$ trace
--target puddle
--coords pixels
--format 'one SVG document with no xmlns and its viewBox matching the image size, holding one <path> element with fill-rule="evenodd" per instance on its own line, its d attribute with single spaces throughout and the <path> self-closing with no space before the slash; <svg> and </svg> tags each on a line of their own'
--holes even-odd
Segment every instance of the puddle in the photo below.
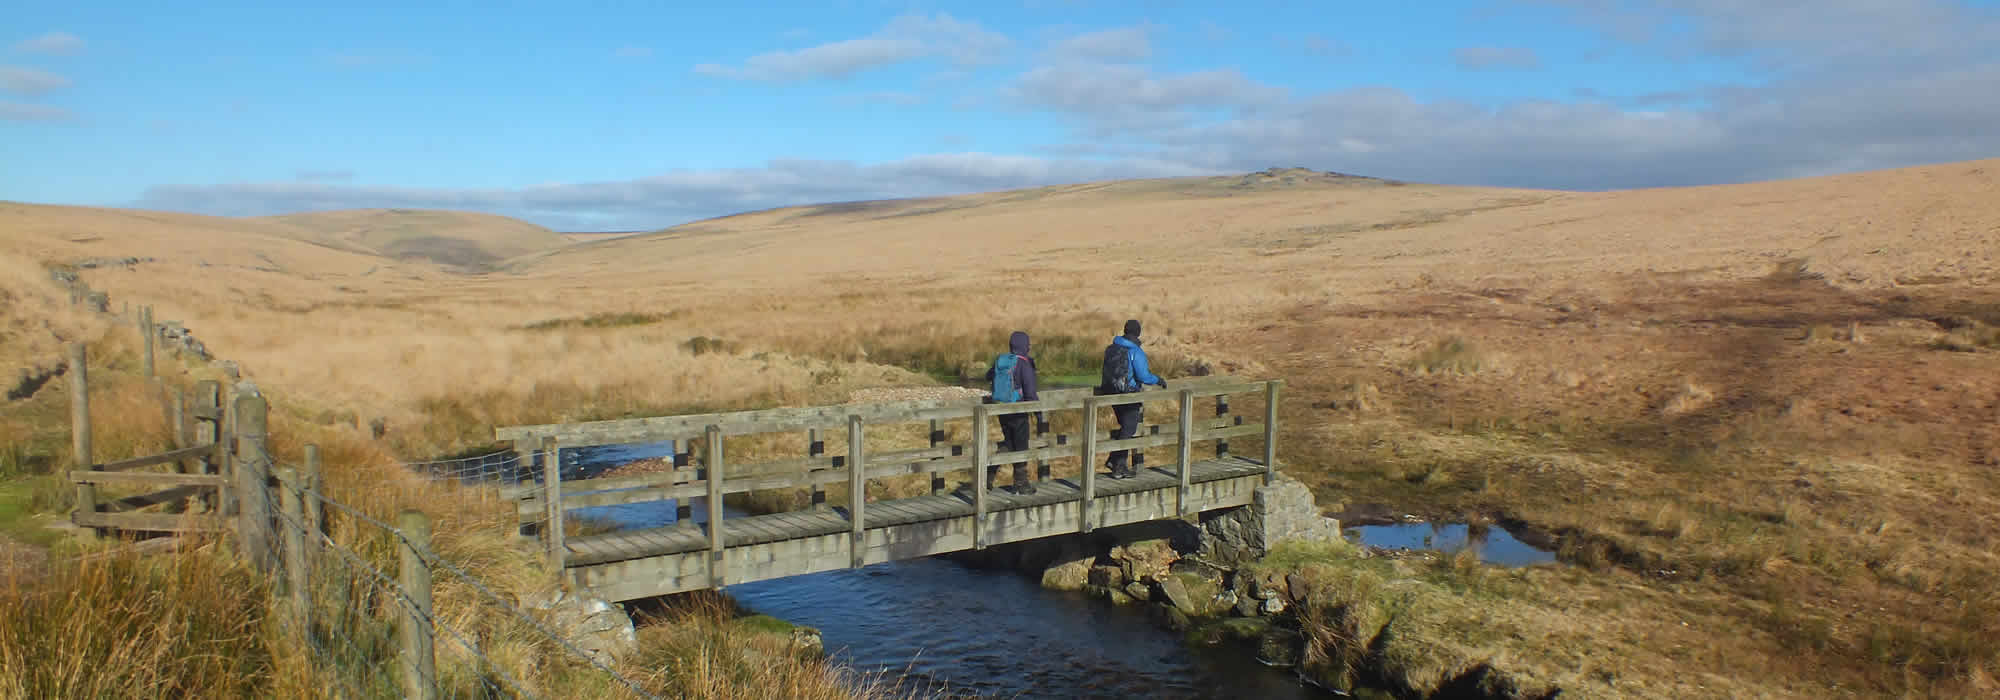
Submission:
<svg viewBox="0 0 2000 700">
<path fill-rule="evenodd" d="M 1554 552 L 1523 543 L 1507 530 L 1497 526 L 1482 527 L 1475 531 L 1466 524 L 1448 524 L 1421 522 L 1354 526 L 1344 529 L 1344 534 L 1351 540 L 1364 545 L 1385 549 L 1424 550 L 1455 552 L 1470 546 L 1476 548 L 1483 563 L 1505 566 L 1523 566 L 1556 562 Z"/>
</svg>

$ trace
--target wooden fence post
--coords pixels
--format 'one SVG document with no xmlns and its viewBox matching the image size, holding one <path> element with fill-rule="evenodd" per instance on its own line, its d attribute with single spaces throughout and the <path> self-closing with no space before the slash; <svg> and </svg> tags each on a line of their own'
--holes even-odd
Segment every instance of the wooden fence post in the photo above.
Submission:
<svg viewBox="0 0 2000 700">
<path fill-rule="evenodd" d="M 261 396 L 243 393 L 233 400 L 237 455 L 234 461 L 238 507 L 238 533 L 246 555 L 254 567 L 267 572 L 274 568 L 275 545 L 268 482 L 271 463 L 267 442 L 267 404 Z"/>
<path fill-rule="evenodd" d="M 1094 528 L 1094 501 L 1095 459 L 1097 439 L 1098 398 L 1094 396 L 1084 399 L 1083 416 L 1081 428 L 1081 469 L 1080 532 L 1089 534 Z"/>
<path fill-rule="evenodd" d="M 724 466 L 723 437 L 718 426 L 710 425 L 705 428 L 705 438 L 707 474 L 706 478 L 708 521 L 708 536 L 710 548 L 709 569 L 712 588 L 722 589 L 726 573 L 726 543 L 723 530 L 724 512 L 723 504 Z"/>
<path fill-rule="evenodd" d="M 69 347 L 69 378 L 72 436 L 72 471 L 85 471 L 94 469 L 91 416 L 89 403 L 87 351 L 84 343 L 71 343 Z M 85 526 L 98 510 L 94 484 L 80 482 L 76 487 L 76 502 L 72 511 L 72 523 Z M 105 533 L 102 528 L 91 527 L 93 536 Z"/>
<path fill-rule="evenodd" d="M 293 617 L 298 633 L 302 635 L 310 634 L 310 581 L 310 563 L 307 557 L 307 533 L 301 494 L 304 487 L 296 470 L 286 467 L 278 471 L 283 519 L 284 542 L 283 553 L 285 590 L 291 603 Z"/>
<path fill-rule="evenodd" d="M 557 439 L 552 436 L 543 436 L 542 443 L 545 505 L 548 520 L 545 526 L 547 537 L 547 555 L 550 566 L 559 581 L 564 580 L 563 574 L 566 563 L 566 553 L 565 510 L 562 501 L 560 447 Z"/>
<path fill-rule="evenodd" d="M 403 685 L 405 698 L 431 700 L 438 697 L 434 648 L 435 629 L 432 620 L 432 581 L 424 555 L 431 545 L 431 527 L 429 518 L 419 510 L 403 510 L 398 525 L 402 540 L 399 571 L 400 585 L 409 601 L 399 635 L 404 659 Z"/>
<path fill-rule="evenodd" d="M 974 549 L 984 549 L 986 545 L 986 538 L 984 525 L 986 512 L 986 466 L 992 447 L 989 437 L 987 404 L 980 404 L 974 408 L 973 425 L 973 471 L 975 516 L 973 523 Z"/>
<path fill-rule="evenodd" d="M 304 446 L 304 470 L 300 484 L 303 515 L 302 523 L 309 531 L 307 539 L 308 553 L 317 551 L 320 546 L 323 533 L 323 515 L 320 497 L 323 487 L 320 450 L 317 444 Z M 309 559 L 307 563 L 309 571 L 314 563 Z"/>
<path fill-rule="evenodd" d="M 157 335 L 153 325 L 152 306 L 147 305 L 140 307 L 139 331 L 142 336 L 143 344 L 142 364 L 145 377 L 149 379 L 155 377 L 155 339 Z"/>
<path fill-rule="evenodd" d="M 220 383 L 215 380 L 201 380 L 195 386 L 195 395 L 193 401 L 193 412 L 197 422 L 193 424 L 193 445 L 213 445 L 216 449 L 206 457 L 201 458 L 200 471 L 206 474 L 222 474 L 226 447 L 223 441 L 220 400 Z M 203 500 L 209 513 L 221 513 L 228 499 L 229 488 L 225 486 L 215 491 L 204 494 Z"/>
<path fill-rule="evenodd" d="M 851 565 L 855 568 L 863 567 L 865 556 L 865 530 L 864 519 L 866 500 L 866 471 L 863 440 L 863 425 L 861 416 L 850 414 L 848 418 L 848 453 L 847 465 L 850 472 L 850 511 L 852 531 L 851 546 Z"/>
<path fill-rule="evenodd" d="M 1180 392 L 1179 401 L 1177 455 L 1178 490 L 1176 498 L 1178 515 L 1184 517 L 1189 514 L 1189 502 L 1191 483 L 1191 450 L 1193 438 L 1193 419 L 1194 405 L 1192 389 L 1184 389 Z"/>
<path fill-rule="evenodd" d="M 1264 461 L 1265 469 L 1263 483 L 1268 486 L 1275 481 L 1276 467 L 1278 411 L 1281 380 L 1270 380 L 1266 385 L 1265 430 Z"/>
</svg>

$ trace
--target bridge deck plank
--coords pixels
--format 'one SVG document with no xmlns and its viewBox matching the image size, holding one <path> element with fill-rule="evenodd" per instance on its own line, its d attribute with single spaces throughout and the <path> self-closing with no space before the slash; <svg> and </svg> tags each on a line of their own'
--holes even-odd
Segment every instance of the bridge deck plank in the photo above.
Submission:
<svg viewBox="0 0 2000 700">
<path fill-rule="evenodd" d="M 706 528 L 677 524 L 672 526 L 575 537 L 566 541 L 571 566 L 581 566 L 691 552 L 707 548 Z M 725 547 L 735 547 L 846 532 L 852 527 L 846 508 L 819 511 L 799 511 L 726 519 L 724 525 Z M 868 503 L 866 527 L 875 528 L 968 516 L 974 509 L 969 496 L 948 492 Z M 989 513 L 1079 500 L 1080 490 L 1073 477 L 1040 482 L 1037 494 L 1022 496 L 1003 489 L 992 489 L 987 493 Z M 1171 463 L 1143 468 L 1135 478 L 1115 480 L 1098 478 L 1095 492 L 1099 498 L 1177 487 L 1180 483 Z M 1235 455 L 1194 463 L 1189 481 L 1201 483 L 1258 474 L 1265 469 L 1260 463 Z"/>
</svg>

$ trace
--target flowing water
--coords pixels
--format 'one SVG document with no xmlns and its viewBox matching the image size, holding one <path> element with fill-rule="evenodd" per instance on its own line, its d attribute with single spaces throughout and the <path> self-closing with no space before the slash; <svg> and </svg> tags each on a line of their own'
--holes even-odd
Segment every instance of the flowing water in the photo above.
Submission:
<svg viewBox="0 0 2000 700">
<path fill-rule="evenodd" d="M 1344 529 L 1348 536 L 1361 544 L 1388 549 L 1414 549 L 1453 552 L 1469 547 L 1476 549 L 1482 562 L 1504 566 L 1524 566 L 1557 561 L 1554 553 L 1522 542 L 1504 528 L 1491 527 L 1475 530 L 1464 524 L 1449 524 L 1421 522 L 1357 526 Z"/>
<path fill-rule="evenodd" d="M 905 677 L 918 686 L 942 686 L 954 695 L 1037 698 L 1327 698 L 1331 694 L 1300 683 L 1291 671 L 1263 666 L 1244 650 L 1224 649 L 1208 652 L 1186 646 L 1176 634 L 1156 624 L 1139 606 L 1119 607 L 1078 594 L 1043 589 L 1036 580 L 1010 572 L 974 569 L 946 559 L 924 558 L 731 586 L 723 591 L 748 609 L 819 630 L 830 655 L 854 668 Z M 582 475 L 631 460 L 671 454 L 671 446 L 660 444 L 576 448 L 574 462 L 565 450 L 564 462 Z M 578 516 L 606 519 L 628 528 L 658 527 L 675 521 L 672 501 L 578 509 Z M 705 509 L 695 508 L 697 521 Z"/>
</svg>

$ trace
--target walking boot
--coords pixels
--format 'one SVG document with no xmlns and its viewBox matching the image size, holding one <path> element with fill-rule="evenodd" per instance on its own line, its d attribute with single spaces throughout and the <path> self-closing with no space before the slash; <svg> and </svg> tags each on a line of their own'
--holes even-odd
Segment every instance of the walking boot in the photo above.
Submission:
<svg viewBox="0 0 2000 700">
<path fill-rule="evenodd" d="M 1037 491 L 1036 485 L 1030 478 L 1026 466 L 1015 466 L 1013 475 L 1014 492 L 1018 495 L 1034 495 Z"/>
</svg>

